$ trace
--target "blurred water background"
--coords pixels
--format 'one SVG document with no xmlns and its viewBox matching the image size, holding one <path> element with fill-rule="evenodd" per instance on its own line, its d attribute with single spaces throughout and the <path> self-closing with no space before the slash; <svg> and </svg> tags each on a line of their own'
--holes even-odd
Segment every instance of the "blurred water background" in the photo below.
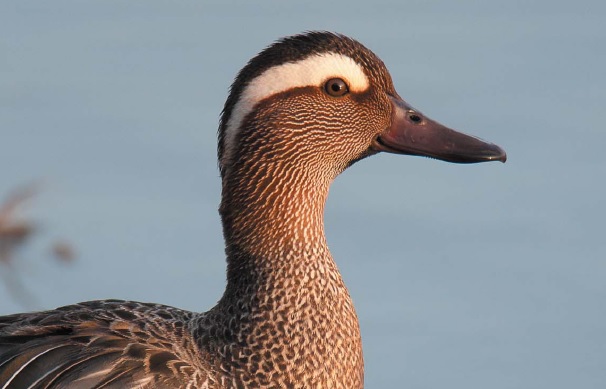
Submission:
<svg viewBox="0 0 606 389">
<path fill-rule="evenodd" d="M 42 182 L 40 193 L 31 201 L 24 214 L 39 224 L 40 230 L 14 262 L 15 270 L 42 309 L 93 299 L 118 298 L 162 303 L 199 311 L 209 309 L 223 293 L 225 264 L 218 208 L 220 184 L 215 158 L 218 116 L 233 77 L 249 58 L 278 37 L 313 29 L 337 31 L 353 36 L 377 53 L 390 68 L 398 93 L 420 110 L 447 125 L 497 143 L 509 152 L 507 164 L 453 165 L 423 158 L 381 155 L 356 164 L 333 184 L 326 215 L 328 241 L 356 304 L 363 332 L 367 388 L 606 388 L 606 244 L 604 222 L 606 214 L 606 126 L 606 3 L 599 1 L 350 1 L 293 3 L 274 1 L 69 1 L 47 1 L 5 1 L 0 4 L 0 196 L 25 183 Z M 46 246 L 56 238 L 68 238 L 79 254 L 72 266 L 44 260 Z M 0 314 L 26 310 L 0 284 Z"/>
</svg>

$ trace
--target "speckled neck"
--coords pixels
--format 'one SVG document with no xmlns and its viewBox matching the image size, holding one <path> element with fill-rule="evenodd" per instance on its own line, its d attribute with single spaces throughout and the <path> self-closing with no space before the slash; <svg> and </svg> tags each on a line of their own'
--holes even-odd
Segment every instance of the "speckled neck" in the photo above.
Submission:
<svg viewBox="0 0 606 389">
<path fill-rule="evenodd" d="M 251 369 L 258 375 L 248 378 L 251 386 L 273 384 L 280 382 L 289 387 L 361 388 L 363 384 L 363 364 L 359 326 L 353 303 L 327 247 L 323 224 L 324 207 L 332 177 L 323 178 L 309 170 L 281 163 L 250 158 L 250 162 L 232 170 L 224 177 L 222 202 L 220 210 L 224 226 L 228 264 L 228 284 L 225 294 L 213 312 L 230 312 L 225 317 L 239 317 L 238 323 L 230 322 L 233 332 L 231 340 L 239 343 L 230 347 L 230 353 L 238 352 L 242 355 L 256 355 L 259 365 Z M 251 364 L 251 358 L 236 364 Z M 241 370 L 250 371 L 250 365 Z"/>
</svg>

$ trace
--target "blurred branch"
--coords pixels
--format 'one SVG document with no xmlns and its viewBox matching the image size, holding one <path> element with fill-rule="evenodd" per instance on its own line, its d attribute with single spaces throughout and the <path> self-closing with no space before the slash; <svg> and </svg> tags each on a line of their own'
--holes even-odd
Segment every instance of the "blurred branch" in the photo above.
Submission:
<svg viewBox="0 0 606 389">
<path fill-rule="evenodd" d="M 0 269 L 1 279 L 14 300 L 26 308 L 34 308 L 38 305 L 34 296 L 26 287 L 17 270 L 18 252 L 27 245 L 38 231 L 37 227 L 34 222 L 18 217 L 19 208 L 38 193 L 39 185 L 28 185 L 11 192 L 0 206 Z M 70 263 L 75 259 L 74 251 L 71 245 L 64 241 L 59 241 L 54 243 L 51 249 L 51 253 L 58 261 Z"/>
<path fill-rule="evenodd" d="M 12 192 L 0 207 L 0 263 L 9 264 L 13 261 L 15 251 L 25 243 L 32 234 L 34 230 L 33 223 L 26 221 L 17 219 L 15 215 L 19 206 L 32 197 L 37 191 L 35 186 L 31 185 Z"/>
</svg>

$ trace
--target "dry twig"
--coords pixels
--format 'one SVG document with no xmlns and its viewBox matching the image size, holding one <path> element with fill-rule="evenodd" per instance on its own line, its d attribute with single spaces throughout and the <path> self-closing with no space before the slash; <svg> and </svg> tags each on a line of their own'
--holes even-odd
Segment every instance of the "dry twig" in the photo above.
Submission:
<svg viewBox="0 0 606 389">
<path fill-rule="evenodd" d="M 9 194 L 5 201 L 0 206 L 0 275 L 4 284 L 14 300 L 27 308 L 34 308 L 38 306 L 36 300 L 26 287 L 17 269 L 16 264 L 18 253 L 28 243 L 38 230 L 34 222 L 17 217 L 18 209 L 38 192 L 38 185 L 30 185 L 18 189 Z M 55 243 L 51 249 L 52 253 L 57 260 L 68 263 L 74 261 L 75 257 L 73 248 L 66 241 L 60 241 Z"/>
</svg>

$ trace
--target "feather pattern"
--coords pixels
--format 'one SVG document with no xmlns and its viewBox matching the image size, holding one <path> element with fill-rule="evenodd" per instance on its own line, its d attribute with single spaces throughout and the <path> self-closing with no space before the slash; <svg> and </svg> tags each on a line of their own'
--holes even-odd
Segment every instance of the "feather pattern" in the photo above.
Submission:
<svg viewBox="0 0 606 389">
<path fill-rule="evenodd" d="M 193 342 L 186 325 L 192 318 L 192 313 L 161 305 L 114 300 L 83 303 L 41 313 L 13 315 L 0 318 L 0 388 L 115 388 L 136 387 L 145 388 L 168 387 L 182 387 L 181 383 L 199 380 L 204 370 L 194 352 Z"/>
</svg>

